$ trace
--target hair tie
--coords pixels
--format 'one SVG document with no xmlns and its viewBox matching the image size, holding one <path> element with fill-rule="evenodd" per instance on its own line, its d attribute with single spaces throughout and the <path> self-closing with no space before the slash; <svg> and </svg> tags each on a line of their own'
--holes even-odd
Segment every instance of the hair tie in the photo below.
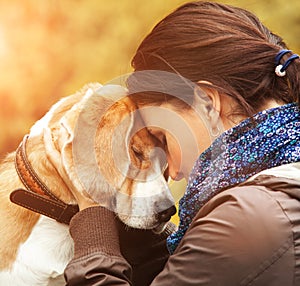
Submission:
<svg viewBox="0 0 300 286">
<path fill-rule="evenodd" d="M 284 77 L 286 75 L 286 71 L 287 67 L 291 64 L 292 61 L 299 58 L 299 55 L 295 54 L 293 54 L 282 64 L 280 64 L 280 62 L 283 56 L 292 51 L 288 50 L 284 49 L 285 50 L 281 50 L 276 56 L 275 59 L 275 63 L 276 67 L 275 70 L 275 74 L 280 77 Z"/>
<path fill-rule="evenodd" d="M 292 51 L 290 50 L 284 49 L 282 50 L 276 55 L 275 60 L 275 64 L 276 66 L 279 65 L 281 60 L 284 55 Z"/>
</svg>

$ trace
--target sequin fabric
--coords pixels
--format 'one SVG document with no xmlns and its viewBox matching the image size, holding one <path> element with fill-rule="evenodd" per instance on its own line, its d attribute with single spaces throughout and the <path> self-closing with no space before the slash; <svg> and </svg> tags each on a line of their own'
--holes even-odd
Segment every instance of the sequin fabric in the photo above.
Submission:
<svg viewBox="0 0 300 286">
<path fill-rule="evenodd" d="M 291 103 L 286 105 L 262 111 L 252 117 L 243 121 L 238 125 L 228 130 L 216 139 L 208 149 L 201 154 L 196 162 L 190 175 L 186 191 L 179 203 L 179 211 L 180 223 L 177 231 L 170 235 L 167 239 L 167 245 L 170 253 L 173 253 L 196 215 L 202 206 L 206 203 L 213 197 L 224 190 L 235 186 L 245 181 L 250 177 L 264 170 L 281 165 L 300 161 L 300 118 L 299 109 L 296 104 Z"/>
</svg>

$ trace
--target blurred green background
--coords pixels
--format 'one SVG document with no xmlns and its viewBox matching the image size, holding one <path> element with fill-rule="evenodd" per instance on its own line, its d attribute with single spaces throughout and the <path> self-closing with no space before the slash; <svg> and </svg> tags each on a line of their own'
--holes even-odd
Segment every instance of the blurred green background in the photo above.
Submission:
<svg viewBox="0 0 300 286">
<path fill-rule="evenodd" d="M 32 0 L 0 0 L 0 67 L 1 71 L 0 84 L 0 157 L 15 149 L 24 135 L 36 120 L 43 116 L 53 103 L 63 96 L 70 94 L 82 87 L 85 83 L 97 81 L 103 83 L 131 71 L 130 61 L 138 45 L 142 39 L 160 19 L 181 4 L 189 1 L 175 0 L 153 0 L 149 1 L 133 0 L 44 0 L 40 1 Z M 246 8 L 256 13 L 267 26 L 283 37 L 294 52 L 300 51 L 300 38 L 298 34 L 300 30 L 300 0 L 285 1 L 281 0 L 241 0 L 237 1 L 219 1 Z"/>
</svg>

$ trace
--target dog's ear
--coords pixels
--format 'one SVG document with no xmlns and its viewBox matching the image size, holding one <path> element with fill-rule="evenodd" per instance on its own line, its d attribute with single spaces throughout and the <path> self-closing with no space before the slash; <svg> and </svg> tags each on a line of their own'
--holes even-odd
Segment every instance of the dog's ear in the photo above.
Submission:
<svg viewBox="0 0 300 286">
<path fill-rule="evenodd" d="M 101 120 L 97 129 L 96 138 L 96 156 L 99 167 L 101 171 L 113 185 L 116 186 L 120 185 L 125 178 L 129 168 L 130 168 L 130 159 L 129 148 L 130 140 L 134 123 L 134 111 L 133 104 L 129 99 L 124 99 L 113 104 L 109 110 L 104 115 Z M 107 164 L 102 164 L 104 160 Z"/>
<path fill-rule="evenodd" d="M 96 201 L 107 206 L 112 200 L 112 185 L 102 173 L 99 164 L 105 168 L 109 166 L 110 160 L 97 160 L 97 148 L 105 150 L 107 159 L 110 151 L 105 144 L 110 141 L 110 132 L 115 125 L 119 114 L 117 111 L 108 118 L 107 116 L 110 112 L 116 101 L 127 95 L 127 90 L 120 86 L 114 86 L 104 86 L 96 90 L 91 89 L 87 90 L 82 99 L 78 102 L 68 111 L 64 115 L 60 120 L 59 126 L 47 133 L 51 133 L 51 138 L 45 136 L 48 151 L 47 152 L 48 157 L 53 163 L 58 170 L 63 169 L 60 173 L 63 178 L 71 189 L 74 188 L 82 193 L 91 197 Z M 119 145 L 126 140 L 123 136 L 128 129 L 124 127 L 126 131 L 121 128 L 122 132 L 118 133 Z M 103 123 L 103 132 L 97 133 Z M 48 142 L 52 141 L 52 145 Z"/>
<path fill-rule="evenodd" d="M 110 205 L 114 200 L 116 189 L 124 182 L 126 173 L 130 163 L 127 144 L 129 141 L 130 133 L 133 123 L 133 115 L 130 111 L 134 104 L 126 104 L 127 90 L 121 86 L 115 85 L 107 85 L 98 90 L 95 95 L 90 98 L 85 110 L 81 112 L 81 115 L 77 122 L 77 131 L 74 139 L 73 150 L 73 154 L 75 161 L 76 170 L 80 177 L 81 182 L 84 182 L 85 188 L 87 192 L 95 201 L 99 202 L 103 205 L 104 203 L 112 209 L 114 209 L 114 205 Z"/>
<path fill-rule="evenodd" d="M 56 169 L 62 178 L 64 182 L 68 185 L 69 189 L 75 189 L 81 193 L 84 193 L 84 187 L 76 175 L 76 171 L 74 167 L 74 162 L 72 153 L 73 141 L 74 141 L 75 129 L 81 108 L 82 108 L 82 103 L 85 99 L 93 94 L 93 89 L 88 89 L 85 93 L 81 100 L 77 102 L 66 112 L 60 118 L 59 122 L 52 126 L 44 127 L 44 144 L 47 156 L 50 161 Z"/>
</svg>

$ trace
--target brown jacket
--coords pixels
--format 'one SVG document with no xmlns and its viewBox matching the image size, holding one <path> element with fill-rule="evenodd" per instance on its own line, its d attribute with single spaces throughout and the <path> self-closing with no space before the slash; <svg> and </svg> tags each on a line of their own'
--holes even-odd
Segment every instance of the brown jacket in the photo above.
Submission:
<svg viewBox="0 0 300 286">
<path fill-rule="evenodd" d="M 169 259 L 165 244 L 165 239 L 171 229 L 158 237 L 147 231 L 128 231 L 114 223 L 114 215 L 109 211 L 100 207 L 87 209 L 74 216 L 70 226 L 70 231 L 75 243 L 75 256 L 65 270 L 67 285 L 132 285 L 141 286 L 145 285 L 158 286 L 216 285 L 232 286 L 237 285 L 268 286 L 293 286 L 300 285 L 300 174 L 299 170 L 291 177 L 279 177 L 267 174 L 261 174 L 241 185 L 227 190 L 219 194 L 212 199 L 200 210 L 176 251 Z M 120 236 L 121 246 L 119 243 L 118 232 Z"/>
</svg>

